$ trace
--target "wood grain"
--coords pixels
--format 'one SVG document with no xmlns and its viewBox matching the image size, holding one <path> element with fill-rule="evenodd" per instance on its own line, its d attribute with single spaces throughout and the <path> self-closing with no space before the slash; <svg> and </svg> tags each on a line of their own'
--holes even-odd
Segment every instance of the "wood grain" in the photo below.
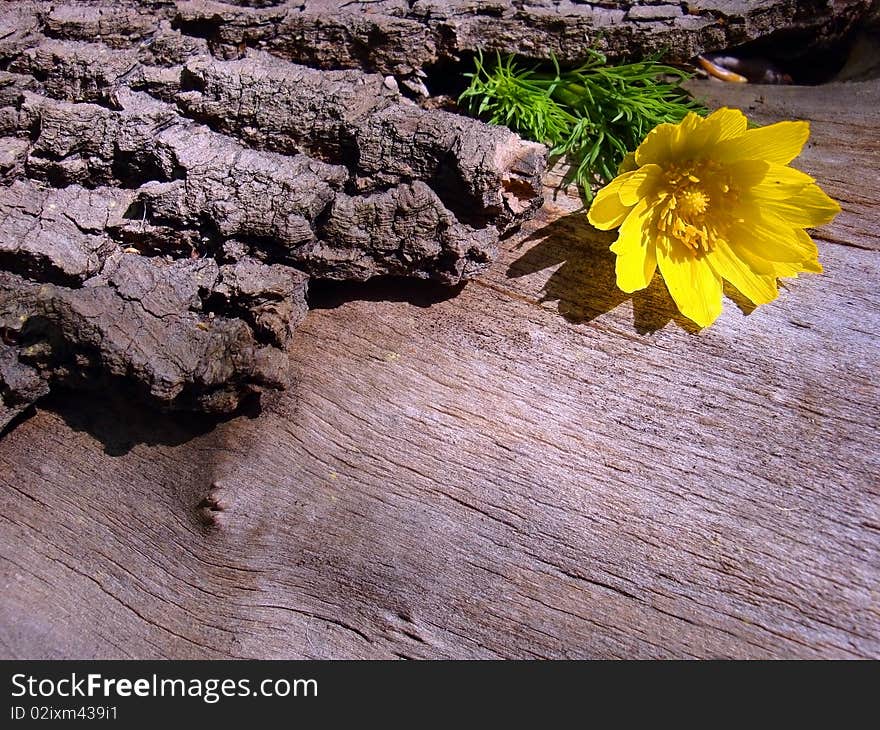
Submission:
<svg viewBox="0 0 880 730">
<path fill-rule="evenodd" d="M 0 440 L 0 655 L 7 657 L 91 657 L 468 657 L 880 657 L 880 497 L 878 443 L 878 206 L 876 114 L 880 82 L 806 88 L 698 86 L 714 103 L 741 106 L 762 121 L 798 117 L 813 120 L 813 136 L 800 164 L 843 204 L 843 214 L 816 234 L 826 274 L 789 281 L 778 301 L 745 315 L 733 299 L 711 329 L 696 334 L 675 314 L 661 281 L 631 298 L 614 288 L 610 236 L 590 230 L 572 194 L 557 195 L 523 234 L 509 239 L 489 276 L 456 292 L 394 281 L 319 287 L 290 361 L 295 387 L 254 414 L 215 424 L 136 411 L 120 395 L 49 402 Z"/>
</svg>

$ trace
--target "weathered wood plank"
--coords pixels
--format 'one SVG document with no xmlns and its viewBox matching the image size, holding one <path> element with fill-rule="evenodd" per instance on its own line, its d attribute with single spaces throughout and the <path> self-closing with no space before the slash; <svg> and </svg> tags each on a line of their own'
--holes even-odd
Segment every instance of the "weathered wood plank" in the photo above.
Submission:
<svg viewBox="0 0 880 730">
<path fill-rule="evenodd" d="M 675 315 L 661 282 L 631 298 L 615 290 L 608 235 L 590 231 L 572 196 L 557 196 L 523 235 L 509 240 L 491 275 L 447 299 L 421 284 L 379 283 L 317 291 L 291 360 L 294 387 L 253 418 L 241 417 L 216 426 L 135 412 L 124 401 L 75 399 L 40 410 L 0 441 L 0 654 L 15 657 L 880 657 L 880 469 L 877 335 L 880 329 L 875 118 L 880 85 L 874 82 L 807 89 L 702 85 L 714 102 L 753 108 L 760 121 L 799 116 L 813 119 L 813 139 L 801 162 L 843 204 L 844 212 L 817 236 L 826 274 L 792 280 L 778 301 L 745 316 L 731 300 L 715 327 L 696 335 Z"/>
</svg>

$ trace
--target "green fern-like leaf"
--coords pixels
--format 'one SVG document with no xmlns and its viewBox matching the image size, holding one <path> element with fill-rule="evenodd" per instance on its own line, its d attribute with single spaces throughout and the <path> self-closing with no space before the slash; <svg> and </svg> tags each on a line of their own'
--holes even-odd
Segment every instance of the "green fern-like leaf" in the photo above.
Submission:
<svg viewBox="0 0 880 730">
<path fill-rule="evenodd" d="M 636 148 L 652 128 L 664 122 L 678 123 L 691 111 L 705 116 L 707 109 L 688 95 L 680 84 L 690 76 L 678 69 L 660 63 L 656 58 L 620 65 L 608 65 L 605 55 L 593 49 L 583 64 L 571 70 L 562 70 L 556 60 L 526 68 L 518 64 L 512 56 L 503 60 L 499 53 L 488 63 L 481 52 L 475 57 L 475 71 L 467 75 L 471 83 L 458 99 L 466 109 L 494 124 L 506 125 L 526 138 L 549 145 L 554 160 L 563 160 L 571 166 L 567 180 L 576 182 L 588 202 L 592 197 L 592 186 L 612 180 L 625 155 Z"/>
</svg>

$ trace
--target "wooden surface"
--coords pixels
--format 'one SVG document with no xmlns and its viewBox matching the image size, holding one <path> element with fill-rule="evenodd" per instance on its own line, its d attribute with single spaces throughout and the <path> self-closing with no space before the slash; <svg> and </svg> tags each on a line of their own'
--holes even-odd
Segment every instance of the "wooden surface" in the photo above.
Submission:
<svg viewBox="0 0 880 730">
<path fill-rule="evenodd" d="M 610 236 L 590 230 L 573 197 L 558 196 L 523 235 L 508 240 L 490 276 L 452 295 L 417 283 L 381 283 L 318 289 L 291 356 L 295 385 L 256 414 L 214 426 L 135 411 L 123 398 L 58 397 L 0 440 L 0 654 L 5 658 L 86 657 L 880 657 L 880 497 L 878 445 L 878 252 L 878 82 L 801 89 L 700 85 L 716 102 L 740 106 L 764 121 L 793 116 L 813 119 L 813 140 L 800 161 L 843 206 L 844 212 L 817 236 L 826 273 L 789 282 L 779 300 L 747 316 L 729 299 L 717 325 L 697 335 L 674 313 L 661 281 L 632 298 L 614 289 Z"/>
</svg>

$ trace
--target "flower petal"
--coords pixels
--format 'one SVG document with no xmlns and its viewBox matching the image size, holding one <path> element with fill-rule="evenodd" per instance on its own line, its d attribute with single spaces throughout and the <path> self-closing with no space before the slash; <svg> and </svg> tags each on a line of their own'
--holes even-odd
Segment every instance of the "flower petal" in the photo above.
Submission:
<svg viewBox="0 0 880 730">
<path fill-rule="evenodd" d="M 632 206 L 652 194 L 663 172 L 657 164 L 647 164 L 636 171 L 620 184 L 618 191 L 621 202 L 626 206 Z"/>
<path fill-rule="evenodd" d="M 741 136 L 748 130 L 748 121 L 746 117 L 740 110 L 722 107 L 707 117 L 706 121 L 714 124 L 718 130 L 717 142 Z"/>
<path fill-rule="evenodd" d="M 749 195 L 761 205 L 763 200 L 770 199 L 783 200 L 797 196 L 808 186 L 814 184 L 815 180 L 810 176 L 794 168 L 773 163 L 769 163 L 766 172 L 761 180 L 749 189 Z M 735 163 L 739 166 L 743 163 Z"/>
<path fill-rule="evenodd" d="M 635 163 L 640 166 L 653 163 L 662 164 L 670 160 L 673 156 L 679 135 L 679 125 L 668 123 L 664 123 L 655 127 L 645 138 L 635 152 Z"/>
<path fill-rule="evenodd" d="M 622 160 L 618 169 L 618 175 L 636 170 L 638 166 L 635 160 L 635 152 L 628 152 Z"/>
<path fill-rule="evenodd" d="M 729 162 L 740 159 L 759 159 L 784 165 L 798 156 L 809 135 L 809 123 L 805 121 L 784 121 L 770 125 L 749 130 L 737 137 L 724 141 L 717 146 L 712 157 L 720 162 Z"/>
<path fill-rule="evenodd" d="M 660 124 L 649 134 L 635 152 L 635 162 L 640 166 L 652 163 L 660 164 L 688 158 L 713 157 L 712 149 L 721 142 L 741 137 L 747 131 L 747 119 L 740 110 L 726 108 L 721 108 L 704 118 L 690 111 L 679 124 Z"/>
<path fill-rule="evenodd" d="M 818 253 L 815 245 L 802 229 L 793 227 L 785 221 L 769 212 L 765 211 L 740 223 L 735 224 L 727 230 L 727 240 L 737 253 L 742 249 L 769 261 L 797 263 L 816 258 Z"/>
<path fill-rule="evenodd" d="M 822 265 L 816 260 L 801 262 L 785 262 L 769 261 L 753 254 L 749 251 L 744 249 L 737 249 L 737 255 L 745 261 L 752 269 L 758 273 L 776 278 L 790 277 L 795 278 L 801 273 L 822 273 L 823 269 Z"/>
<path fill-rule="evenodd" d="M 682 314 L 689 318 L 701 327 L 709 326 L 718 317 L 722 308 L 721 303 L 722 285 L 720 277 L 713 270 L 704 257 L 694 255 L 680 244 L 667 241 L 665 245 L 657 245 L 657 258 L 659 266 L 669 292 Z"/>
<path fill-rule="evenodd" d="M 755 159 L 746 159 L 742 160 L 738 160 L 728 163 L 724 166 L 726 171 L 730 176 L 733 184 L 737 190 L 747 192 L 765 180 L 768 174 L 770 164 L 764 161 Z"/>
<path fill-rule="evenodd" d="M 740 110 L 725 108 L 720 108 L 704 119 L 695 114 L 690 114 L 681 122 L 678 139 L 673 150 L 679 159 L 687 159 L 710 158 L 714 157 L 714 148 L 723 140 L 728 140 L 741 136 L 747 129 L 747 120 Z"/>
<path fill-rule="evenodd" d="M 737 256 L 724 240 L 717 239 L 714 247 L 707 255 L 707 259 L 715 272 L 730 283 L 746 297 L 757 305 L 764 304 L 774 300 L 778 295 L 775 275 L 755 271 L 748 262 Z"/>
<path fill-rule="evenodd" d="M 840 205 L 821 190 L 818 185 L 810 184 L 799 191 L 793 197 L 781 200 L 768 197 L 758 202 L 762 209 L 775 214 L 793 226 L 805 228 L 826 224 L 832 221 L 841 210 Z"/>
<path fill-rule="evenodd" d="M 603 230 L 609 230 L 615 228 L 621 224 L 629 212 L 632 205 L 626 206 L 621 202 L 619 194 L 620 187 L 631 177 L 638 172 L 637 170 L 620 175 L 598 191 L 588 212 L 588 221 L 596 228 Z"/>
<path fill-rule="evenodd" d="M 655 245 L 651 237 L 651 220 L 654 210 L 642 199 L 629 214 L 621 226 L 619 236 L 610 249 L 617 255 L 615 265 L 617 285 L 622 291 L 629 293 L 646 288 L 652 279 L 656 269 L 656 260 Z"/>
<path fill-rule="evenodd" d="M 679 124 L 677 129 L 678 133 L 673 140 L 672 151 L 677 157 L 687 157 L 681 153 L 685 148 L 692 149 L 705 148 L 707 139 L 715 130 L 715 125 L 709 122 L 709 119 L 690 111 Z"/>
<path fill-rule="evenodd" d="M 803 271 L 813 273 L 823 273 L 823 268 L 818 259 L 818 250 L 815 243 L 806 231 L 798 228 L 794 231 L 796 236 L 799 240 L 801 248 L 812 253 L 802 261 Z"/>
</svg>

